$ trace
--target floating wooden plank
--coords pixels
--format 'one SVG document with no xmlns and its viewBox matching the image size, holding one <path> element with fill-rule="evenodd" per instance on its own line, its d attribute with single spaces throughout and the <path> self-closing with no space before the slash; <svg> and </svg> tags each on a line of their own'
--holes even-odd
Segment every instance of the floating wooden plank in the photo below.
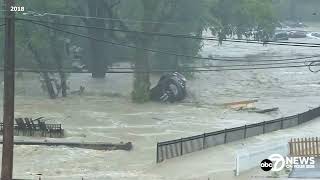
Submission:
<svg viewBox="0 0 320 180">
<path fill-rule="evenodd" d="M 14 144 L 17 145 L 26 145 L 26 146 L 30 145 L 49 146 L 65 146 L 75 148 L 91 149 L 96 150 L 124 150 L 128 151 L 132 149 L 132 142 L 113 144 L 114 143 L 95 142 L 87 142 L 89 143 L 83 142 L 69 142 L 57 141 L 53 142 L 47 141 L 15 141 Z M 1 139 L 0 144 L 4 143 L 3 142 Z"/>
<path fill-rule="evenodd" d="M 255 107 L 254 108 L 254 103 L 258 102 L 258 100 L 246 100 L 248 101 L 244 101 L 234 102 L 222 104 L 225 106 L 229 108 L 238 110 L 245 109 L 254 109 Z"/>
<path fill-rule="evenodd" d="M 258 102 L 258 100 L 249 100 L 245 101 L 241 101 L 228 103 L 227 103 L 222 104 L 226 106 L 239 105 L 250 104 Z"/>
</svg>

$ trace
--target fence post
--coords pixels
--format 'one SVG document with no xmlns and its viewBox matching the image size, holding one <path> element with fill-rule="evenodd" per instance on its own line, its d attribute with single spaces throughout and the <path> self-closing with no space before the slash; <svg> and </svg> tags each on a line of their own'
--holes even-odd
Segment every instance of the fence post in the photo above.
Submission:
<svg viewBox="0 0 320 180">
<path fill-rule="evenodd" d="M 156 163 L 159 163 L 159 143 L 157 141 L 157 147 L 156 154 L 157 152 L 156 159 Z"/>
<path fill-rule="evenodd" d="M 318 137 L 316 137 L 316 141 L 317 153 L 317 157 L 319 157 L 319 141 Z"/>
<path fill-rule="evenodd" d="M 244 139 L 246 139 L 247 135 L 247 125 L 245 125 L 244 128 Z"/>
<path fill-rule="evenodd" d="M 283 129 L 283 124 L 284 118 L 281 118 L 281 122 L 280 120 L 281 124 L 281 127 L 279 128 Z"/>
<path fill-rule="evenodd" d="M 265 134 L 265 129 L 266 121 L 263 121 L 263 134 Z"/>
<path fill-rule="evenodd" d="M 180 141 L 180 147 L 181 149 L 180 154 L 182 157 L 183 153 L 183 138 L 181 138 Z"/>
<path fill-rule="evenodd" d="M 293 152 L 292 148 L 293 144 L 292 141 L 292 137 L 291 139 L 288 144 L 289 144 L 289 156 L 293 156 Z"/>
<path fill-rule="evenodd" d="M 62 127 L 60 123 L 59 125 L 59 134 L 61 138 L 62 136 Z"/>
<path fill-rule="evenodd" d="M 238 169 L 240 169 L 239 164 L 239 154 L 237 154 L 236 157 L 236 170 L 235 175 L 238 176 L 239 176 L 240 171 L 239 173 L 240 170 Z"/>
<path fill-rule="evenodd" d="M 299 156 L 301 155 L 300 152 L 301 152 L 300 149 L 301 149 L 300 146 L 300 138 L 297 138 L 296 145 L 297 143 L 298 153 L 299 154 L 295 154 Z"/>
<path fill-rule="evenodd" d="M 227 142 L 227 131 L 228 130 L 224 129 L 224 134 L 225 132 L 224 139 L 224 144 L 228 143 Z"/>
<path fill-rule="evenodd" d="M 202 145 L 203 148 L 201 149 L 205 149 L 206 147 L 206 133 L 204 133 L 203 136 L 203 147 Z"/>
<path fill-rule="evenodd" d="M 301 123 L 301 114 L 298 114 L 298 125 L 302 124 Z"/>
<path fill-rule="evenodd" d="M 303 155 L 305 155 L 305 156 L 309 155 L 308 148 L 307 149 L 308 145 L 308 140 L 305 136 L 304 142 L 305 141 L 304 145 L 305 143 L 305 151 Z"/>
</svg>

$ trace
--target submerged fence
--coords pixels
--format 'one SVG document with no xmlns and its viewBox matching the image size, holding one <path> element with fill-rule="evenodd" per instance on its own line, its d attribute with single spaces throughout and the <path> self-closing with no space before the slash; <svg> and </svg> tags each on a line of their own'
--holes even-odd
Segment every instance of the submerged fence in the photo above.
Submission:
<svg viewBox="0 0 320 180">
<path fill-rule="evenodd" d="M 157 164 L 165 160 L 165 159 L 169 159 L 184 155 L 190 153 L 198 151 L 211 147 L 251 137 L 275 131 L 292 127 L 296 126 L 303 123 L 307 122 L 320 116 L 320 107 L 316 108 L 300 114 L 288 117 L 281 118 L 269 121 L 266 121 L 234 128 L 226 129 L 218 131 L 190 137 L 178 139 L 175 140 L 157 143 Z"/>
<path fill-rule="evenodd" d="M 290 140 L 289 145 L 289 155 L 292 156 L 307 156 L 316 157 L 320 157 L 320 138 L 316 137 L 311 137 L 313 138 L 295 138 Z"/>
</svg>

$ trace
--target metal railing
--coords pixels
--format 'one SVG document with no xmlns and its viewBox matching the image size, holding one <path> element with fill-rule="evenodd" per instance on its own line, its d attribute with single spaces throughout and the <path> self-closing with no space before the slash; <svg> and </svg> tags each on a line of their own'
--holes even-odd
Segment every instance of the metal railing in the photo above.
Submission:
<svg viewBox="0 0 320 180">
<path fill-rule="evenodd" d="M 44 127 L 38 124 L 31 125 L 33 126 L 31 127 L 27 127 L 21 128 L 19 125 L 15 124 L 14 125 L 14 135 L 17 136 L 30 136 L 55 137 L 63 137 L 64 135 L 64 129 L 63 129 L 61 124 L 45 124 L 45 126 Z M 3 123 L 0 123 L 0 135 L 2 135 L 3 131 Z"/>
<path fill-rule="evenodd" d="M 296 126 L 303 123 L 307 122 L 315 118 L 320 116 L 320 107 L 319 107 L 297 115 L 296 115 L 258 123 L 227 129 L 195 136 L 168 141 L 157 143 L 157 149 L 156 162 L 159 163 L 166 159 L 170 159 L 190 153 L 198 151 L 211 147 L 232 142 L 267 133 Z"/>
</svg>

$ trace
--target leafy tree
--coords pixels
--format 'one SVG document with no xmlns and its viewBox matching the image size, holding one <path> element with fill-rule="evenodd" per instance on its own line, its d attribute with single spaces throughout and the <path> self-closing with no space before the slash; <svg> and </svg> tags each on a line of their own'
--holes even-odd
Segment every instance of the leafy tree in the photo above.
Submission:
<svg viewBox="0 0 320 180">
<path fill-rule="evenodd" d="M 160 32 L 179 33 L 201 35 L 203 30 L 210 25 L 207 6 L 207 1 L 181 0 L 134 0 L 132 1 L 121 1 L 119 8 L 117 17 L 128 17 L 129 15 L 135 19 L 140 19 L 141 23 L 131 24 L 129 22 L 121 21 L 119 22 L 121 28 L 129 30 L 139 30 L 145 32 Z M 195 55 L 199 52 L 201 41 L 192 41 L 172 39 L 160 39 L 160 37 L 148 36 L 141 34 L 136 34 L 135 37 L 129 36 L 125 36 L 129 41 L 140 49 L 136 49 L 134 56 L 134 64 L 136 69 L 138 69 L 135 73 L 134 86 L 132 94 L 132 99 L 136 102 L 144 102 L 149 100 L 149 92 L 150 86 L 149 73 L 151 66 L 151 61 L 155 66 L 162 67 L 166 66 L 172 67 L 176 67 L 179 58 L 175 57 L 162 55 L 158 53 L 151 53 L 141 49 L 145 49 L 151 48 L 158 49 L 165 47 L 171 51 L 178 53 L 186 53 Z M 169 24 L 168 21 L 174 22 Z M 151 59 L 155 59 L 152 62 Z M 131 10 L 128 9 L 129 6 Z"/>
<path fill-rule="evenodd" d="M 65 37 L 61 34 L 57 34 L 57 32 L 41 27 L 35 25 L 28 22 L 17 21 L 17 43 L 18 49 L 23 49 L 23 51 L 18 51 L 17 66 L 28 67 L 38 67 L 41 69 L 57 69 L 61 70 L 67 62 L 65 61 L 66 57 L 65 56 L 64 41 Z M 66 10 L 67 2 L 62 0 L 58 0 L 56 1 L 23 1 L 19 2 L 19 5 L 25 5 L 25 7 L 31 7 L 41 12 L 46 12 L 50 8 L 55 8 L 55 12 L 62 12 Z M 65 73 L 59 71 L 60 79 L 60 84 L 58 88 L 58 93 L 55 92 L 48 72 L 42 72 L 41 75 L 43 77 L 46 88 L 49 94 L 50 98 L 56 98 L 58 94 L 60 89 L 61 89 L 63 97 L 66 97 L 67 93 L 66 77 Z M 47 18 L 46 20 L 52 20 Z M 16 17 L 20 17 L 19 15 Z"/>
<path fill-rule="evenodd" d="M 219 26 L 213 28 L 213 32 L 221 35 L 230 36 L 237 35 L 237 37 L 241 39 L 244 36 L 248 37 L 248 33 L 253 32 L 265 34 L 268 38 L 273 34 L 276 24 L 276 18 L 274 15 L 274 10 L 272 4 L 272 0 L 236 0 L 238 1 L 230 0 L 218 0 L 214 4 L 211 10 L 212 14 L 219 20 Z"/>
<path fill-rule="evenodd" d="M 113 20 L 116 13 L 116 7 L 120 4 L 120 0 L 81 0 L 75 2 L 71 4 L 73 11 L 78 15 L 83 16 L 98 17 L 96 18 L 89 18 L 91 19 L 83 18 L 81 19 L 81 23 L 87 26 L 98 27 L 104 27 L 112 29 L 115 29 L 119 27 L 119 23 Z M 92 78 L 104 78 L 108 66 L 111 65 L 114 60 L 112 59 L 116 54 L 120 52 L 126 55 L 123 51 L 119 51 L 119 48 L 114 48 L 113 46 L 91 39 L 83 41 L 82 45 L 86 48 L 86 64 L 92 72 Z M 88 28 L 87 31 L 88 36 L 92 37 L 95 39 L 102 39 L 110 41 L 124 41 L 120 36 L 119 38 L 119 33 L 90 28 Z M 110 18 L 110 20 L 104 20 L 98 18 Z"/>
<path fill-rule="evenodd" d="M 319 13 L 320 1 L 318 0 L 307 0 L 303 1 L 299 0 L 273 0 L 273 5 L 274 5 L 277 16 L 282 20 L 301 21 L 318 21 L 319 19 Z"/>
<path fill-rule="evenodd" d="M 126 30 L 178 34 L 185 34 L 201 36 L 205 29 L 211 28 L 217 32 L 222 31 L 228 35 L 236 34 L 240 37 L 250 30 L 262 31 L 271 34 L 274 28 L 274 19 L 271 0 L 201 0 L 197 1 L 191 0 L 78 0 L 57 0 L 53 1 L 43 0 L 20 0 L 20 4 L 29 7 L 28 10 L 36 9 L 39 13 L 48 12 L 60 14 L 71 14 L 85 16 L 98 17 L 94 18 L 48 17 L 50 16 L 34 17 L 43 20 L 92 26 Z M 86 39 L 64 34 L 25 23 L 18 22 L 18 28 L 19 34 L 17 46 L 22 49 L 18 65 L 23 67 L 36 66 L 55 68 L 70 67 L 71 62 L 66 60 L 64 49 L 64 38 L 84 48 L 84 55 L 83 62 L 91 69 L 93 78 L 103 78 L 107 67 L 113 63 L 118 62 L 117 57 L 130 57 L 125 60 L 131 62 L 135 68 L 132 98 L 135 102 L 144 102 L 149 100 L 150 80 L 150 68 L 165 68 L 179 71 L 183 67 L 193 63 L 194 59 L 149 52 L 142 49 L 156 49 L 174 52 L 178 54 L 185 54 L 197 56 L 202 47 L 202 40 L 152 36 L 141 33 L 130 33 L 89 28 L 84 29 L 61 26 L 59 28 L 78 32 L 96 38 L 138 47 L 136 49 L 120 47 L 90 39 Z M 61 84 L 65 84 L 65 76 L 60 72 Z M 39 59 L 31 64 L 27 59 Z"/>
</svg>

